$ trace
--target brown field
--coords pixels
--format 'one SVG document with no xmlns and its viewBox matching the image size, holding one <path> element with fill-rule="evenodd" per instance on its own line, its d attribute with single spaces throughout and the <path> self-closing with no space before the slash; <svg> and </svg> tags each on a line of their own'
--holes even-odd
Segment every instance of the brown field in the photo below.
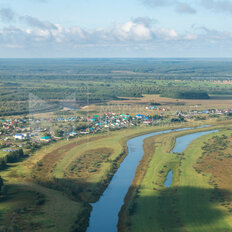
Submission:
<svg viewBox="0 0 232 232">
<path fill-rule="evenodd" d="M 106 112 L 123 113 L 135 114 L 140 113 L 145 114 L 156 114 L 161 113 L 168 114 L 168 112 L 150 110 L 146 110 L 145 107 L 152 103 L 157 103 L 161 104 L 160 108 L 169 108 L 170 112 L 181 111 L 197 110 L 216 109 L 225 109 L 232 108 L 232 96 L 224 96 L 214 95 L 209 99 L 201 99 L 203 100 L 195 99 L 174 99 L 162 97 L 158 95 L 144 95 L 144 98 L 123 98 L 126 100 L 118 100 L 110 101 L 104 104 L 91 105 L 88 107 L 82 108 L 82 111 L 96 111 L 104 113 Z"/>
<path fill-rule="evenodd" d="M 47 154 L 41 159 L 36 163 L 34 167 L 32 167 L 32 170 L 34 170 L 33 174 L 35 178 L 41 181 L 45 180 L 48 181 L 49 179 L 49 177 L 52 173 L 52 171 L 59 162 L 66 154 L 68 152 L 74 148 L 85 143 L 86 143 L 98 140 L 103 138 L 106 136 L 99 136 L 97 137 L 85 138 L 76 140 L 61 147 L 62 148 L 58 147 L 57 149 L 53 150 Z"/>
<path fill-rule="evenodd" d="M 217 141 L 217 139 L 213 138 L 205 144 L 208 145 L 208 150 L 204 149 L 205 153 L 199 158 L 195 167 L 202 172 L 207 174 L 211 174 L 211 178 L 210 183 L 219 189 L 226 190 L 229 192 L 232 192 L 232 187 L 231 183 L 232 177 L 232 153 L 231 155 L 232 147 L 232 137 L 230 134 L 227 138 L 223 138 Z M 224 198 L 222 201 L 227 208 L 232 212 L 232 195 L 228 196 L 224 196 Z"/>
</svg>

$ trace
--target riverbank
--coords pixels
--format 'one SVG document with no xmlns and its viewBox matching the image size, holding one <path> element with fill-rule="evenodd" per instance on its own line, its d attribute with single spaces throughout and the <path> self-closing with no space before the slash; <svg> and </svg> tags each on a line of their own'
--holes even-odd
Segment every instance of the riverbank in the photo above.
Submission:
<svg viewBox="0 0 232 232">
<path fill-rule="evenodd" d="M 118 215 L 120 209 L 123 204 L 123 200 L 128 190 L 130 185 L 133 180 L 136 169 L 138 165 L 144 154 L 143 149 L 143 143 L 144 139 L 157 135 L 169 133 L 176 131 L 188 130 L 192 128 L 181 128 L 179 129 L 165 130 L 146 134 L 144 135 L 138 136 L 127 141 L 128 150 L 128 154 L 125 159 L 121 164 L 103 195 L 97 203 L 93 205 L 93 210 L 91 214 L 90 221 L 90 225 L 87 231 L 89 232 L 102 231 L 117 231 Z"/>
<path fill-rule="evenodd" d="M 68 231 L 78 229 L 80 231 L 85 231 L 88 225 L 89 216 L 91 211 L 90 203 L 96 202 L 100 197 L 109 184 L 112 177 L 128 153 L 126 143 L 130 139 L 142 135 L 158 131 L 177 128 L 197 126 L 189 123 L 175 124 L 170 126 L 154 127 L 140 127 L 111 132 L 107 134 L 91 135 L 73 139 L 69 141 L 60 141 L 45 147 L 33 154 L 27 159 L 11 165 L 5 170 L 0 172 L 8 189 L 5 194 L 11 197 L 3 200 L 4 203 L 0 209 L 3 215 L 2 219 L 3 223 L 13 227 L 18 224 L 20 228 L 25 230 L 52 231 Z M 10 222 L 11 215 L 17 215 L 15 222 Z M 149 160 L 145 158 L 145 162 L 149 163 Z M 33 211 L 33 220 L 30 216 Z M 58 212 L 59 208 L 63 210 Z M 139 178 L 143 176 L 139 174 Z M 19 190 L 21 194 L 17 194 Z M 52 205 L 57 207 L 50 207 Z"/>
<path fill-rule="evenodd" d="M 60 141 L 42 148 L 28 158 L 12 165 L 8 165 L 7 169 L 1 171 L 5 186 L 4 200 L 1 196 L 2 204 L 0 210 L 2 214 L 2 224 L 8 224 L 9 228 L 13 227 L 17 224 L 19 228 L 26 230 L 51 231 L 69 231 L 70 228 L 85 231 L 88 224 L 88 219 L 91 209 L 89 203 L 96 202 L 107 187 L 113 175 L 127 154 L 127 149 L 126 142 L 130 138 L 160 130 L 169 129 L 165 127 L 137 127 L 139 128 L 128 129 L 112 132 L 109 134 L 104 134 L 85 136 L 67 141 Z M 171 126 L 173 128 L 190 126 L 190 124 L 179 124 Z M 13 223 L 10 219 L 13 215 L 17 215 L 16 219 Z M 58 208 L 63 209 L 57 213 Z M 89 164 L 87 169 L 84 164 Z M 29 216 L 33 213 L 33 219 Z M 98 157 L 98 160 L 92 157 Z M 51 207 L 52 205 L 57 207 Z"/>
<path fill-rule="evenodd" d="M 195 154 L 193 160 L 186 157 L 186 155 L 169 154 L 169 152 L 173 149 L 176 138 L 184 135 L 201 131 L 209 130 L 208 128 L 178 132 L 153 137 L 145 140 L 144 147 L 145 154 L 137 169 L 135 177 L 133 182 L 125 199 L 125 204 L 120 212 L 118 230 L 123 231 L 184 231 L 188 228 L 188 231 L 194 231 L 194 225 L 190 226 L 189 224 L 191 219 L 190 214 L 188 218 L 184 217 L 185 210 L 182 208 L 185 203 L 179 198 L 183 195 L 186 196 L 186 194 L 196 194 L 201 200 L 201 194 L 206 192 L 208 197 L 212 192 L 208 185 L 207 180 L 196 179 L 193 183 L 196 185 L 191 186 L 191 177 L 197 174 L 192 167 L 200 153 L 199 152 L 201 148 L 201 142 L 213 135 L 207 135 L 194 141 L 196 147 L 197 143 L 198 153 Z M 167 174 L 170 169 L 174 171 L 172 188 L 167 189 L 163 184 Z M 210 200 L 206 197 L 203 202 L 199 202 L 206 206 L 205 214 L 208 210 L 210 214 L 218 216 L 222 212 L 215 212 L 209 209 L 210 204 L 206 205 L 205 200 Z M 195 151 L 191 143 L 187 150 L 189 153 L 188 157 Z M 225 129 L 232 126 L 227 124 L 226 127 L 222 125 L 221 126 L 211 127 L 210 130 L 218 128 Z M 210 220 L 208 228 L 217 228 Z M 188 176 L 184 176 L 187 170 L 192 170 Z M 193 199 L 193 204 L 199 205 Z M 198 217 L 200 224 L 203 223 Z M 182 185 L 185 179 L 186 184 Z M 193 210 L 197 210 L 193 206 Z"/>
</svg>

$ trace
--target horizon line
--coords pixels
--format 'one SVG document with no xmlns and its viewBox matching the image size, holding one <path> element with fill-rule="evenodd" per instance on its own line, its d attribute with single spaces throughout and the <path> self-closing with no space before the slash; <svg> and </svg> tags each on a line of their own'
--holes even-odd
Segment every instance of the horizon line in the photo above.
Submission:
<svg viewBox="0 0 232 232">
<path fill-rule="evenodd" d="M 232 59 L 232 55 L 231 57 L 0 57 L 0 59 Z"/>
</svg>

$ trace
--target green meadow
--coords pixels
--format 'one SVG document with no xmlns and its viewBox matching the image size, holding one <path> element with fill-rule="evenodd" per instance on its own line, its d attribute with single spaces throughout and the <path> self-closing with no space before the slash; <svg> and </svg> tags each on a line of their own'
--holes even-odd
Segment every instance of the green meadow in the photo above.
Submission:
<svg viewBox="0 0 232 232">
<path fill-rule="evenodd" d="M 176 137 L 182 136 L 188 133 L 195 133 L 206 129 L 195 130 L 184 132 L 179 132 L 148 138 L 145 142 L 144 149 L 149 148 L 150 156 L 143 156 L 147 158 L 150 157 L 150 162 L 146 165 L 138 167 L 144 169 L 142 181 L 133 182 L 126 200 L 126 204 L 121 212 L 120 225 L 121 231 L 131 231 L 135 232 L 146 231 L 155 231 L 180 232 L 184 231 L 193 232 L 217 232 L 232 231 L 232 216 L 231 211 L 222 204 L 225 201 L 231 202 L 231 185 L 225 190 L 211 184 L 211 174 L 204 172 L 196 172 L 195 166 L 199 158 L 202 154 L 202 145 L 215 135 L 219 136 L 223 134 L 230 135 L 232 128 L 230 124 L 225 127 L 219 127 L 219 132 L 203 136 L 193 141 L 182 154 L 177 154 L 170 153 L 175 143 Z M 170 188 L 164 186 L 164 182 L 166 178 L 167 174 L 171 169 L 173 172 L 173 181 Z M 220 181 L 224 180 L 222 175 Z M 154 149 L 150 152 L 152 146 Z M 211 129 L 218 127 L 212 127 Z"/>
<path fill-rule="evenodd" d="M 11 231 L 61 231 L 86 231 L 91 210 L 90 203 L 96 202 L 108 185 L 112 177 L 127 154 L 126 143 L 128 139 L 147 133 L 181 127 L 189 127 L 194 125 L 190 123 L 184 123 L 160 127 L 138 127 L 76 138 L 69 140 L 62 140 L 43 147 L 20 162 L 9 164 L 1 173 L 4 183 L 1 194 L 0 214 L 1 230 L 5 231 L 8 227 Z M 197 173 L 194 166 L 202 153 L 201 146 L 216 134 L 204 136 L 192 142 L 183 154 L 173 154 L 169 153 L 174 146 L 176 137 L 195 132 L 209 130 L 209 128 L 202 128 L 156 136 L 146 139 L 144 145 L 145 155 L 137 169 L 136 174 L 125 201 L 125 205 L 120 213 L 119 231 L 189 231 L 193 232 L 218 231 L 231 231 L 231 215 L 221 203 L 221 198 L 211 198 L 215 193 L 215 187 L 210 182 L 210 173 Z M 210 129 L 219 128 L 217 135 L 225 134 L 230 135 L 232 126 L 226 122 L 219 122 Z M 169 170 L 173 170 L 174 174 L 172 187 L 166 188 L 163 184 Z M 225 190 L 228 196 L 230 196 L 229 190 Z"/>
<path fill-rule="evenodd" d="M 167 129 L 167 127 L 139 127 L 135 128 L 116 131 L 104 134 L 92 135 L 75 138 L 69 141 L 65 140 L 59 141 L 43 147 L 32 154 L 27 158 L 19 162 L 7 165 L 6 169 L 1 171 L 1 175 L 4 181 L 1 197 L 0 212 L 1 230 L 8 228 L 12 230 L 27 231 L 76 231 L 85 231 L 86 229 L 91 208 L 89 204 L 97 201 L 107 186 L 113 175 L 123 160 L 127 153 L 126 142 L 129 138 L 155 131 Z"/>
</svg>

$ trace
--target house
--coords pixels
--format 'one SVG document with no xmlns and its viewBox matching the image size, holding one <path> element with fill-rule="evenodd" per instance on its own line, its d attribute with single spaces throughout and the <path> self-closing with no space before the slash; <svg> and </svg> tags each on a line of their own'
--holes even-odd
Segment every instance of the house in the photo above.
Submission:
<svg viewBox="0 0 232 232">
<path fill-rule="evenodd" d="M 89 132 L 87 131 L 81 131 L 80 134 L 89 134 Z"/>
<path fill-rule="evenodd" d="M 71 132 L 70 136 L 74 136 L 78 135 L 78 133 L 74 131 L 72 132 Z"/>
<path fill-rule="evenodd" d="M 143 118 L 143 115 L 139 114 L 138 115 L 137 113 L 136 118 L 141 119 Z"/>
<path fill-rule="evenodd" d="M 142 122 L 147 125 L 151 124 L 151 121 L 147 120 L 147 121 Z"/>
<path fill-rule="evenodd" d="M 16 140 L 22 140 L 26 137 L 22 134 L 17 134 L 13 136 Z"/>
<path fill-rule="evenodd" d="M 11 152 L 16 150 L 14 149 L 5 149 L 2 151 L 7 152 Z"/>
<path fill-rule="evenodd" d="M 30 137 L 29 133 L 23 133 L 24 139 L 30 139 Z"/>
<path fill-rule="evenodd" d="M 44 136 L 43 138 L 42 136 L 40 140 L 43 141 L 47 142 L 51 141 L 51 137 L 48 136 Z"/>
</svg>

